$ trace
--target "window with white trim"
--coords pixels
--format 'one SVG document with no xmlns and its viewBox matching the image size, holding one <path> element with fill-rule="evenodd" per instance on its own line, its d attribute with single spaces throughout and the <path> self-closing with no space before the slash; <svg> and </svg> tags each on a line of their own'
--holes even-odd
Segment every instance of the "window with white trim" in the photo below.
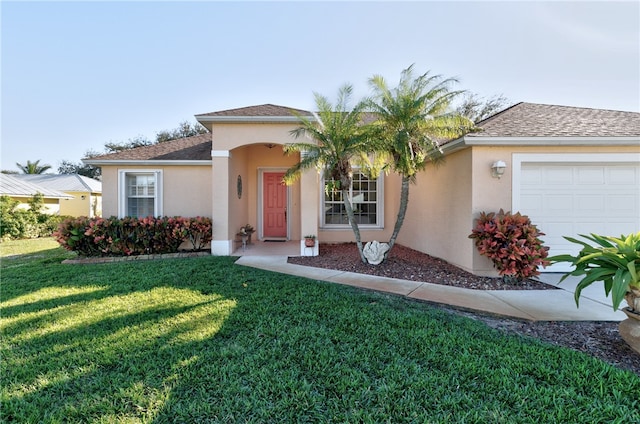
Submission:
<svg viewBox="0 0 640 424">
<path fill-rule="evenodd" d="M 133 217 L 162 216 L 161 188 L 162 182 L 162 171 L 158 170 L 152 171 L 143 170 L 139 171 L 133 170 L 119 170 L 119 217 L 129 216 Z"/>
<path fill-rule="evenodd" d="M 383 195 L 383 177 L 371 178 L 365 174 L 354 169 L 352 184 L 349 191 L 356 221 L 360 227 L 368 227 L 383 228 L 383 209 L 382 205 Z M 327 189 L 328 181 L 323 180 L 322 217 L 322 226 L 325 228 L 339 228 L 350 227 L 342 196 L 342 191 Z"/>
</svg>

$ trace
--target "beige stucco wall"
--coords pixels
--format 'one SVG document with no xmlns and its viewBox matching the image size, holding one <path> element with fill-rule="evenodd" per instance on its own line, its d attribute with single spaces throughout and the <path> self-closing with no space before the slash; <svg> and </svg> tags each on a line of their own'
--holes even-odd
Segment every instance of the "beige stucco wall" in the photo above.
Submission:
<svg viewBox="0 0 640 424">
<path fill-rule="evenodd" d="M 172 166 L 164 167 L 163 184 L 163 211 L 165 216 L 180 216 L 191 217 L 198 216 L 211 217 L 211 168 L 208 166 Z"/>
<path fill-rule="evenodd" d="M 163 216 L 183 216 L 187 217 L 200 216 L 211 217 L 212 192 L 211 187 L 211 169 L 210 165 L 196 166 L 192 165 L 186 166 L 142 166 L 134 165 L 130 166 L 102 166 L 102 207 L 103 211 L 102 216 L 106 217 L 118 215 L 118 171 L 123 170 L 163 170 Z"/>
<path fill-rule="evenodd" d="M 473 212 L 477 213 L 492 208 L 502 208 L 506 211 L 510 211 L 512 203 L 512 187 L 513 155 L 526 153 L 535 154 L 574 154 L 597 153 L 640 153 L 640 146 L 505 146 L 473 146 L 473 162 L 474 166 L 473 173 L 474 188 L 473 197 Z M 493 178 L 490 173 L 490 167 L 496 160 L 503 160 L 507 165 L 504 175 L 499 179 Z"/>
<path fill-rule="evenodd" d="M 255 144 L 268 143 L 283 144 L 295 142 L 295 138 L 290 135 L 290 131 L 299 126 L 292 123 L 252 123 L 230 124 L 221 124 L 216 123 L 213 127 L 213 150 L 224 151 L 232 150 L 238 147 Z"/>
<path fill-rule="evenodd" d="M 473 206 L 472 210 L 473 216 L 472 223 L 476 219 L 480 212 L 484 211 L 488 212 L 497 211 L 501 208 L 506 211 L 517 212 L 512 210 L 513 201 L 512 197 L 513 159 L 513 154 L 574 154 L 597 153 L 640 153 L 640 146 L 495 146 L 473 146 Z M 490 261 L 478 253 L 474 246 L 472 250 L 473 258 L 472 272 L 481 275 L 497 275 Z M 504 175 L 499 179 L 493 178 L 490 173 L 490 167 L 496 160 L 503 160 L 507 165 Z"/>
<path fill-rule="evenodd" d="M 445 163 L 437 167 L 431 166 L 417 176 L 417 184 L 411 187 L 409 205 L 405 222 L 398 239 L 398 243 L 446 260 L 464 269 L 479 275 L 497 275 L 490 261 L 478 253 L 472 240 L 468 238 L 477 217 L 481 211 L 491 212 L 500 210 L 511 211 L 512 201 L 512 183 L 513 155 L 525 153 L 539 154 L 562 153 L 568 154 L 601 153 L 640 153 L 640 146 L 500 146 L 473 146 L 446 156 Z M 502 160 L 508 165 L 501 179 L 492 177 L 490 170 L 492 164 L 498 160 Z"/>
<path fill-rule="evenodd" d="M 467 149 L 448 156 L 443 164 L 431 165 L 417 176 L 416 184 L 410 186 L 409 204 L 406 217 L 397 242 L 403 245 L 446 260 L 470 271 L 473 264 L 470 246 L 472 241 L 467 238 L 471 224 L 472 196 L 472 150 Z"/>
<path fill-rule="evenodd" d="M 118 191 L 118 171 L 119 167 L 115 166 L 101 166 L 102 196 L 102 216 L 104 217 L 117 216 L 118 212 L 118 199 L 117 195 Z"/>
<path fill-rule="evenodd" d="M 285 171 L 299 160 L 299 154 L 285 155 L 281 146 L 294 140 L 289 133 L 297 125 L 289 124 L 260 124 L 244 123 L 242 124 L 214 124 L 213 129 L 214 136 L 213 151 L 213 180 L 218 182 L 227 181 L 227 184 L 212 183 L 213 194 L 214 242 L 212 246 L 214 254 L 229 254 L 238 247 L 234 241 L 237 233 L 243 225 L 250 224 L 258 231 L 252 236 L 256 239 L 261 239 L 261 214 L 260 195 L 261 173 L 272 171 Z M 289 239 L 299 239 L 301 234 L 300 207 L 300 183 L 296 182 L 287 188 L 288 208 L 287 212 Z M 238 198 L 237 187 L 238 175 L 242 180 L 242 196 Z"/>
<path fill-rule="evenodd" d="M 260 240 L 260 231 L 261 213 L 259 201 L 260 196 L 260 178 L 261 172 L 268 172 L 285 171 L 297 162 L 298 154 L 285 156 L 280 145 L 276 145 L 269 148 L 264 143 L 239 147 L 232 150 L 229 158 L 216 158 L 216 163 L 228 162 L 227 208 L 225 209 L 216 204 L 217 214 L 228 215 L 228 228 L 219 232 L 218 236 L 233 239 L 242 226 L 249 224 L 259 231 L 252 236 Z M 300 185 L 297 181 L 289 187 L 287 192 L 289 208 L 287 212 L 290 239 L 300 239 Z M 242 196 L 238 198 L 238 175 L 242 181 Z M 224 176 L 215 174 L 221 181 Z M 219 203 L 217 196 L 214 202 Z M 216 191 L 220 188 L 216 186 Z"/>
<path fill-rule="evenodd" d="M 247 168 L 249 179 L 248 202 L 248 222 L 257 228 L 258 224 L 261 220 L 260 216 L 261 212 L 260 206 L 258 202 L 259 198 L 258 194 L 261 189 L 259 176 L 261 172 L 268 172 L 285 171 L 299 161 L 299 154 L 285 155 L 280 144 L 270 148 L 266 147 L 263 143 L 245 147 L 247 151 Z M 301 235 L 300 210 L 300 183 L 297 181 L 289 186 L 287 191 L 289 208 L 287 212 L 287 217 L 289 229 L 289 238 L 293 240 L 300 239 Z"/>
<path fill-rule="evenodd" d="M 259 201 L 261 172 L 285 171 L 297 162 L 298 154 L 285 156 L 280 145 L 276 145 L 270 148 L 262 143 L 239 147 L 232 150 L 228 158 L 224 157 L 215 158 L 214 163 L 215 178 L 219 181 L 227 180 L 226 195 L 220 190 L 224 188 L 215 184 L 214 191 L 221 194 L 216 195 L 214 203 L 215 216 L 226 217 L 229 225 L 224 228 L 218 227 L 213 236 L 220 240 L 233 240 L 240 227 L 249 224 L 259 231 L 252 236 L 260 240 L 260 206 Z M 300 218 L 300 184 L 296 182 L 287 188 L 289 208 L 287 214 L 290 239 L 299 239 L 301 231 Z M 238 175 L 242 181 L 242 196 L 238 198 Z M 222 202 L 220 198 L 226 198 L 227 202 Z M 229 171 L 224 171 L 225 165 Z"/>
<path fill-rule="evenodd" d="M 250 196 L 248 192 L 252 184 L 249 180 L 249 175 L 247 165 L 247 149 L 240 148 L 231 152 L 232 156 L 229 160 L 228 183 L 228 208 L 227 212 L 228 216 L 228 234 L 222 234 L 222 230 L 219 233 L 213 232 L 221 238 L 234 239 L 235 234 L 239 231 L 242 225 L 250 224 L 255 227 L 255 223 L 250 223 L 249 210 Z M 242 196 L 238 199 L 237 190 L 237 178 L 239 175 L 242 179 Z M 214 202 L 218 202 L 219 198 L 214 198 Z M 218 185 L 222 180 L 216 182 Z"/>
<path fill-rule="evenodd" d="M 249 223 L 259 231 L 254 237 L 260 238 L 260 172 L 280 170 L 284 171 L 299 161 L 299 154 L 283 155 L 282 145 L 296 141 L 289 132 L 299 125 L 290 123 L 243 123 L 241 124 L 213 124 L 214 179 L 228 178 L 228 187 L 223 188 L 214 185 L 215 198 L 223 197 L 229 200 L 227 204 L 214 204 L 214 216 L 228 217 L 229 226 L 214 234 L 214 238 L 232 240 L 240 227 Z M 321 194 L 320 175 L 314 170 L 308 170 L 304 176 L 288 188 L 289 208 L 287 214 L 289 221 L 289 239 L 300 240 L 305 234 L 317 234 L 319 242 L 345 242 L 354 241 L 354 236 L 350 227 L 343 229 L 319 229 L 320 201 Z M 362 241 L 377 240 L 381 241 L 388 240 L 391 234 L 397 211 L 397 202 L 398 194 L 395 188 L 399 187 L 400 181 L 397 175 L 385 176 L 384 187 L 384 229 L 362 229 Z M 239 174 L 243 179 L 243 199 L 237 199 L 237 180 Z M 223 157 L 229 151 L 229 158 Z M 220 251 L 225 251 L 223 245 Z M 276 145 L 269 148 L 269 144 Z"/>
</svg>

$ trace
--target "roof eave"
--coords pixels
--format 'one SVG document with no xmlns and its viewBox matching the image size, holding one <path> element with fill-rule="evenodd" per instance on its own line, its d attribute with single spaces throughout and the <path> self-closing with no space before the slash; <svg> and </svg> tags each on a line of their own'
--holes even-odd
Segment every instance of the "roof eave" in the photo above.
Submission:
<svg viewBox="0 0 640 424">
<path fill-rule="evenodd" d="M 99 160 L 83 159 L 82 162 L 88 165 L 97 166 L 114 166 L 123 165 L 128 166 L 132 165 L 145 166 L 183 166 L 187 165 L 196 166 L 211 166 L 212 162 L 211 160 L 141 160 Z"/>
<path fill-rule="evenodd" d="M 630 136 L 626 137 L 612 136 L 590 137 L 578 136 L 560 137 L 555 136 L 535 137 L 489 137 L 481 136 L 467 135 L 463 137 L 465 146 L 474 145 L 525 145 L 529 146 L 534 145 L 555 145 L 578 146 L 608 145 L 609 146 L 635 146 L 640 145 L 640 136 Z"/>
<path fill-rule="evenodd" d="M 27 198 L 35 196 L 37 194 L 42 194 L 43 199 L 73 199 L 74 197 L 70 195 L 64 194 L 56 195 L 48 194 L 44 194 L 40 192 L 32 192 L 28 193 L 5 193 L 7 196 L 12 197 L 23 197 Z"/>
<path fill-rule="evenodd" d="M 219 116 L 197 115 L 195 117 L 201 124 L 205 125 L 207 123 L 211 124 L 220 123 L 297 123 L 301 122 L 299 117 L 295 116 Z M 305 115 L 305 117 L 311 120 L 316 119 L 311 115 Z"/>
<path fill-rule="evenodd" d="M 465 137 L 461 137 L 461 138 L 456 139 L 445 144 L 441 146 L 441 149 L 444 155 L 447 155 L 456 152 L 465 148 L 469 146 L 465 143 Z"/>
<path fill-rule="evenodd" d="M 640 136 L 622 137 L 488 137 L 480 136 L 467 135 L 442 145 L 442 150 L 445 155 L 450 154 L 471 146 L 481 146 L 485 145 L 498 146 L 600 146 L 604 145 L 611 146 L 640 146 Z"/>
</svg>

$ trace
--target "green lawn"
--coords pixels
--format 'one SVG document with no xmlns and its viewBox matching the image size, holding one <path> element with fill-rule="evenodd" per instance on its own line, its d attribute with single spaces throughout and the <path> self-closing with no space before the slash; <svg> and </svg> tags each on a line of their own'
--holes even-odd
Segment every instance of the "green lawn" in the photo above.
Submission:
<svg viewBox="0 0 640 424">
<path fill-rule="evenodd" d="M 71 255 L 47 240 L 0 243 L 1 259 L 1 421 L 26 423 L 87 422 L 111 423 L 224 422 L 454 423 L 640 422 L 640 377 L 582 354 L 514 336 L 506 336 L 480 323 L 402 298 L 238 266 L 228 256 L 86 265 L 63 265 L 59 261 Z"/>
</svg>

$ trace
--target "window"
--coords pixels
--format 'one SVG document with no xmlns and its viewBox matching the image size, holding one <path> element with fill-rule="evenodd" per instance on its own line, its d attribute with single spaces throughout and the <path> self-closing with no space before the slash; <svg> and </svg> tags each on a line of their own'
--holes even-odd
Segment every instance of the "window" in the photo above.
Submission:
<svg viewBox="0 0 640 424">
<path fill-rule="evenodd" d="M 119 213 L 120 217 L 128 216 L 137 217 L 158 216 L 162 216 L 161 187 L 161 171 L 128 171 L 120 170 L 119 175 Z"/>
<path fill-rule="evenodd" d="M 383 224 L 382 209 L 382 177 L 374 178 L 370 178 L 365 174 L 354 171 L 350 193 L 356 221 L 361 227 L 373 227 L 382 228 Z M 324 212 L 322 218 L 322 226 L 326 228 L 334 228 L 348 227 L 349 223 L 343 200 L 341 191 L 326 190 L 327 182 L 323 181 L 324 186 L 322 207 Z"/>
</svg>

